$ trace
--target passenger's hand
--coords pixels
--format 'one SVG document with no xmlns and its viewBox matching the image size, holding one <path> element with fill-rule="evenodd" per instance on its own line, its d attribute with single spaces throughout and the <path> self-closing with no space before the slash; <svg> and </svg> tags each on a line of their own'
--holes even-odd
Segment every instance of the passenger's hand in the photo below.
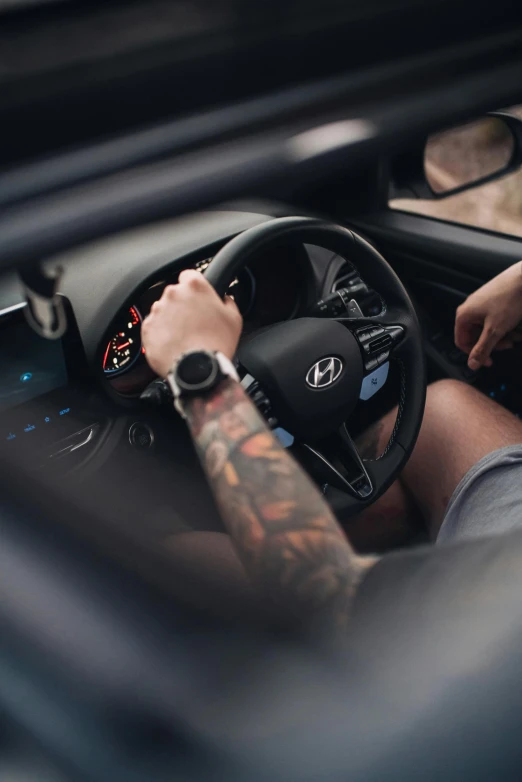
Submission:
<svg viewBox="0 0 522 782">
<path fill-rule="evenodd" d="M 146 359 L 153 370 L 161 377 L 165 377 L 181 354 L 194 350 L 220 351 L 231 360 L 236 350 L 242 327 L 242 317 L 233 299 L 227 296 L 224 302 L 201 273 L 193 270 L 186 270 L 180 274 L 178 284 L 166 286 L 160 300 L 154 303 L 149 314 L 142 324 L 142 336 Z"/>
<path fill-rule="evenodd" d="M 522 319 L 522 261 L 512 266 L 473 293 L 457 310 L 455 329 L 455 345 L 469 355 L 468 366 L 473 370 L 492 365 L 491 354 L 493 350 L 505 350 L 513 347 L 516 342 L 522 341 L 522 333 L 515 330 Z"/>
</svg>

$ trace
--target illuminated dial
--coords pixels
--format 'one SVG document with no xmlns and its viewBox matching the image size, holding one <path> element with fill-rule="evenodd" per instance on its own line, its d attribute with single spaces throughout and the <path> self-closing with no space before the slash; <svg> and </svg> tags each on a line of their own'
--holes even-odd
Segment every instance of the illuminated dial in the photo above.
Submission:
<svg viewBox="0 0 522 782">
<path fill-rule="evenodd" d="M 133 305 L 125 314 L 117 325 L 118 330 L 107 345 L 104 355 L 102 366 L 105 374 L 114 374 L 128 370 L 140 356 L 142 350 L 141 339 L 141 328 L 142 318 L 137 308 Z"/>
</svg>

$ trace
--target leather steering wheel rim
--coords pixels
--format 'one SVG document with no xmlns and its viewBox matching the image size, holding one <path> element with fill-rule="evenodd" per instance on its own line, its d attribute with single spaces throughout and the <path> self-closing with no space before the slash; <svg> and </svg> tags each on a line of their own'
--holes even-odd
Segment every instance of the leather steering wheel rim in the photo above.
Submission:
<svg viewBox="0 0 522 782">
<path fill-rule="evenodd" d="M 289 241 L 311 244 L 330 250 L 353 263 L 368 286 L 377 292 L 385 303 L 385 310 L 378 316 L 361 320 L 347 318 L 343 320 L 347 326 L 356 329 L 359 324 L 399 324 L 405 332 L 398 346 L 394 348 L 391 360 L 398 361 L 401 371 L 401 385 L 398 417 L 391 439 L 384 453 L 374 461 L 363 461 L 376 489 L 366 501 L 353 497 L 353 502 L 342 501 L 343 510 L 360 511 L 373 502 L 391 485 L 406 463 L 415 445 L 422 421 L 426 391 L 425 366 L 421 332 L 413 305 L 402 283 L 387 262 L 375 248 L 354 232 L 338 225 L 318 219 L 306 217 L 287 217 L 275 219 L 243 232 L 225 245 L 216 255 L 206 271 L 206 277 L 220 295 L 224 296 L 232 280 L 258 253 L 268 251 L 271 246 Z M 334 490 L 329 496 L 334 507 L 341 499 Z"/>
</svg>

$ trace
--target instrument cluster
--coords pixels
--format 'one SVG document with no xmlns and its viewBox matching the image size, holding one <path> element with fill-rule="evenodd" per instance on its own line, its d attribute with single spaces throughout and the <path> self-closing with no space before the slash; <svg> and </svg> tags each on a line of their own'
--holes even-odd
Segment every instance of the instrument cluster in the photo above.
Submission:
<svg viewBox="0 0 522 782">
<path fill-rule="evenodd" d="M 242 270 L 230 284 L 228 294 L 234 298 L 243 316 L 244 325 L 243 330 L 244 335 L 271 324 L 292 318 L 298 313 L 303 297 L 304 273 L 300 274 L 293 255 L 282 249 L 267 256 L 258 257 L 249 267 Z M 179 266 L 174 273 L 169 273 L 136 296 L 135 301 L 119 313 L 113 321 L 113 330 L 103 348 L 101 369 L 104 376 L 117 393 L 127 396 L 137 396 L 155 376 L 147 363 L 141 339 L 141 325 L 155 301 L 159 300 L 166 286 L 177 282 L 181 270 Z M 205 258 L 185 267 L 192 268 L 204 273 L 213 258 Z"/>
</svg>

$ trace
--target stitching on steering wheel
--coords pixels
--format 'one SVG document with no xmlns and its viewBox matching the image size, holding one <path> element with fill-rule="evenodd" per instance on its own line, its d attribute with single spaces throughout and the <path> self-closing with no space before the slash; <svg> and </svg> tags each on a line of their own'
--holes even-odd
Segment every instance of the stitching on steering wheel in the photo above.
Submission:
<svg viewBox="0 0 522 782">
<path fill-rule="evenodd" d="M 389 451 L 393 445 L 400 425 L 406 401 L 406 373 L 403 361 L 400 359 L 393 359 L 399 363 L 401 373 L 400 386 L 400 394 L 396 421 L 388 443 L 382 454 L 378 457 L 376 461 L 383 458 Z"/>
</svg>

